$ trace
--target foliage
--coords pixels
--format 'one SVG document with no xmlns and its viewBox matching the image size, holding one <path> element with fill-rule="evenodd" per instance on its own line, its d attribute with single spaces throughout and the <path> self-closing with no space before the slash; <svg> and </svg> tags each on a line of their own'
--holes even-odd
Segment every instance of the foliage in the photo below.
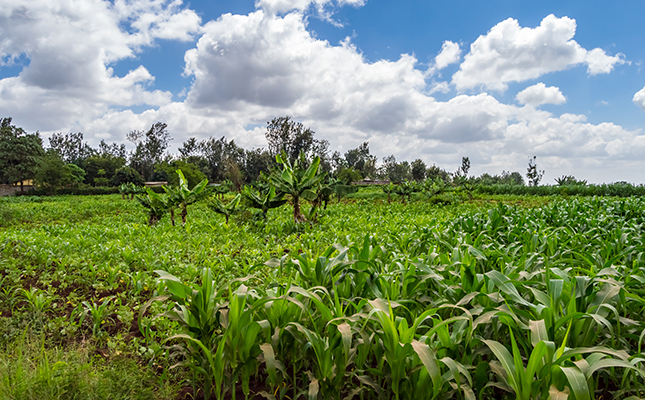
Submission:
<svg viewBox="0 0 645 400">
<path fill-rule="evenodd" d="M 137 196 L 137 201 L 148 210 L 148 225 L 152 226 L 157 224 L 169 209 L 168 198 L 160 194 L 156 193 L 150 188 L 146 188 L 146 196 Z"/>
<path fill-rule="evenodd" d="M 223 203 L 221 200 L 214 196 L 210 197 L 207 202 L 208 207 L 215 212 L 221 214 L 225 216 L 226 223 L 228 226 L 230 216 L 237 212 L 239 203 L 242 195 L 238 194 L 227 204 Z"/>
<path fill-rule="evenodd" d="M 64 135 L 61 133 L 55 133 L 49 138 L 50 148 L 67 164 L 75 164 L 83 167 L 86 159 L 94 154 L 94 150 L 85 142 L 83 142 L 83 133 L 77 132 Z"/>
<path fill-rule="evenodd" d="M 267 129 L 265 136 L 268 143 L 269 152 L 273 155 L 277 156 L 284 153 L 286 158 L 291 163 L 295 163 L 301 153 L 307 155 L 312 149 L 315 140 L 313 131 L 309 128 L 305 128 L 303 124 L 292 120 L 289 115 L 284 117 L 276 117 L 267 123 Z"/>
<path fill-rule="evenodd" d="M 84 165 L 83 167 L 86 173 L 85 178 L 85 183 L 90 184 L 95 184 L 97 178 L 101 179 L 103 178 L 108 180 L 105 186 L 109 185 L 116 172 L 117 169 L 121 168 L 125 165 L 126 161 L 124 157 L 115 157 L 108 155 L 95 155 L 89 157 L 84 160 Z M 104 172 L 104 174 L 100 174 L 100 170 Z M 104 183 L 104 181 L 99 181 Z"/>
<path fill-rule="evenodd" d="M 527 177 L 530 186 L 534 186 L 534 187 L 538 186 L 545 172 L 544 170 L 539 170 L 537 166 L 536 160 L 537 156 L 533 156 L 533 158 L 529 159 L 527 171 Z"/>
<path fill-rule="evenodd" d="M 585 180 L 577 180 L 574 176 L 570 175 L 562 175 L 564 176 L 558 178 L 554 178 L 558 185 L 559 186 L 581 185 L 583 186 L 587 185 L 587 181 Z"/>
<path fill-rule="evenodd" d="M 169 141 L 172 140 L 170 134 L 167 130 L 167 123 L 157 122 L 146 132 L 134 130 L 127 134 L 127 139 L 136 145 L 136 149 L 131 155 L 130 162 L 130 166 L 139 172 L 144 180 L 150 178 L 154 171 L 154 166 L 160 163 L 169 145 Z M 119 182 L 116 186 L 123 182 Z"/>
<path fill-rule="evenodd" d="M 132 168 L 128 167 L 121 167 L 116 170 L 111 180 L 111 184 L 114 186 L 119 186 L 124 183 L 132 183 L 138 186 L 143 186 L 144 180 L 138 172 Z"/>
<path fill-rule="evenodd" d="M 360 171 L 354 169 L 350 167 L 351 168 L 341 168 L 339 172 L 337 173 L 336 178 L 341 182 L 346 185 L 348 185 L 354 182 L 360 181 L 362 178 Z"/>
<path fill-rule="evenodd" d="M 455 178 L 468 178 L 468 173 L 470 169 L 471 165 L 471 163 L 469 159 L 469 157 L 462 157 L 461 164 L 461 165 L 458 170 L 454 173 Z"/>
<path fill-rule="evenodd" d="M 52 193 L 57 189 L 66 185 L 77 185 L 83 181 L 85 176 L 85 171 L 79 167 L 73 164 L 65 164 L 58 154 L 52 151 L 48 151 L 46 155 L 40 160 L 34 180 L 38 185 L 42 185 L 46 191 Z"/>
<path fill-rule="evenodd" d="M 425 163 L 420 159 L 415 159 L 411 164 L 411 169 L 412 179 L 417 182 L 421 182 L 425 180 L 427 167 Z"/>
<path fill-rule="evenodd" d="M 179 183 L 177 187 L 170 187 L 164 186 L 167 196 L 166 202 L 167 208 L 171 210 L 175 207 L 179 207 L 181 214 L 182 224 L 185 224 L 188 212 L 188 206 L 204 198 L 210 194 L 206 189 L 208 182 L 207 178 L 200 182 L 193 188 L 189 190 L 188 182 L 184 176 L 182 171 L 178 169 L 176 172 L 179 179 Z"/>
<path fill-rule="evenodd" d="M 246 184 L 241 194 L 243 196 L 244 204 L 248 207 L 260 210 L 264 219 L 266 220 L 268 211 L 271 209 L 280 207 L 288 201 L 284 199 L 285 193 L 276 193 L 275 186 L 269 186 L 269 188 L 257 190 L 249 185 Z"/>
<path fill-rule="evenodd" d="M 202 173 L 196 165 L 180 160 L 176 160 L 169 163 L 163 163 L 157 166 L 157 168 L 164 171 L 169 186 L 177 186 L 181 183 L 178 174 L 174 171 L 181 170 L 186 180 L 189 189 L 193 189 L 198 184 L 205 179 L 207 179 L 204 173 Z"/>
<path fill-rule="evenodd" d="M 381 177 L 388 179 L 392 182 L 397 183 L 403 182 L 412 178 L 410 164 L 406 161 L 401 162 L 397 162 L 394 154 L 384 158 L 383 161 L 383 165 L 381 166 L 380 173 Z"/>
<path fill-rule="evenodd" d="M 282 172 L 274 172 L 270 177 L 270 182 L 276 187 L 277 191 L 290 195 L 292 199 L 294 209 L 293 216 L 296 223 L 307 220 L 300 210 L 300 198 L 311 201 L 315 200 L 318 196 L 314 191 L 317 187 L 319 182 L 323 179 L 324 174 L 319 173 L 318 169 L 320 162 L 320 158 L 316 157 L 306 169 L 302 166 L 306 164 L 305 153 L 301 153 L 299 159 L 292 163 L 287 157 L 285 153 L 276 156 L 276 161 L 283 166 Z"/>
<path fill-rule="evenodd" d="M 24 130 L 11 124 L 12 118 L 3 118 L 0 124 L 0 182 L 16 183 L 21 182 L 21 192 L 23 191 L 22 182 L 34 178 L 36 174 L 41 157 L 45 155 L 42 146 L 42 141 L 38 133 L 34 134 L 26 134 Z"/>
<path fill-rule="evenodd" d="M 45 357 L 30 353 L 30 363 L 17 361 L 23 327 L 43 333 L 51 350 L 62 342 L 75 343 L 99 321 L 100 327 L 82 343 L 95 355 L 95 366 L 118 369 L 121 358 L 144 365 L 159 379 L 189 380 L 194 383 L 193 397 L 203 397 L 205 389 L 225 398 L 242 395 L 268 398 L 365 399 L 453 398 L 478 399 L 617 398 L 643 397 L 644 377 L 642 353 L 644 317 L 643 309 L 645 200 L 641 197 L 604 198 L 480 196 L 473 202 L 432 207 L 426 200 L 392 204 L 356 194 L 351 201 L 331 205 L 315 227 L 294 223 L 290 209 L 276 208 L 264 224 L 221 225 L 204 203 L 195 203 L 186 229 L 174 229 L 163 219 L 153 227 L 140 223 L 141 210 L 135 203 L 119 201 L 119 195 L 96 197 L 0 198 L 13 220 L 0 231 L 0 342 L 6 350 L 0 357 L 0 392 L 34 397 L 16 388 L 35 387 L 34 379 L 19 378 L 17 364 L 30 373 Z M 89 372 L 76 380 L 63 379 L 74 364 L 58 357 L 69 364 L 39 368 L 44 383 L 38 388 L 63 388 L 71 394 L 85 393 L 68 384 L 74 380 L 84 385 Z M 89 311 L 82 326 L 68 315 L 70 308 Z M 140 315 L 133 323 L 118 324 L 127 313 Z M 99 307 L 111 296 L 116 296 L 104 309 L 100 320 Z M 46 316 L 41 322 L 32 311 L 40 308 Z M 380 188 L 367 188 L 373 197 Z M 95 352 L 91 344 L 102 344 Z"/>
</svg>

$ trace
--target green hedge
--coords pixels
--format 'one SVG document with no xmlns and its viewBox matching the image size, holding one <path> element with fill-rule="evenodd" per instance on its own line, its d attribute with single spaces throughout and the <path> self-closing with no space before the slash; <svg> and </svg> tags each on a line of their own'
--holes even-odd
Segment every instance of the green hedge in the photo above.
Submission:
<svg viewBox="0 0 645 400">
<path fill-rule="evenodd" d="M 40 188 L 30 190 L 23 193 L 16 193 L 17 196 L 49 196 L 72 195 L 78 195 L 82 196 L 89 195 L 100 195 L 119 194 L 119 187 L 96 187 L 88 186 L 86 187 L 80 187 L 74 188 L 70 187 L 57 189 L 52 193 L 46 189 Z M 160 193 L 164 192 L 162 187 L 152 187 L 153 191 Z"/>
<path fill-rule="evenodd" d="M 537 196 L 567 195 L 574 196 L 613 196 L 620 197 L 645 196 L 645 185 L 635 185 L 620 182 L 622 183 L 603 184 L 597 185 L 575 185 L 553 186 L 531 186 L 509 185 L 482 185 L 477 187 L 477 191 L 482 194 L 532 195 Z"/>
</svg>

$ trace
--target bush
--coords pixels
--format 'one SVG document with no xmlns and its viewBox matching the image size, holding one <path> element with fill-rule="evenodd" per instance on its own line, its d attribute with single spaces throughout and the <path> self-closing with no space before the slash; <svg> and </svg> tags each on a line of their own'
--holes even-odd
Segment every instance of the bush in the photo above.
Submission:
<svg viewBox="0 0 645 400">
<path fill-rule="evenodd" d="M 481 185 L 476 188 L 479 193 L 492 195 L 496 194 L 503 195 L 525 195 L 548 196 L 558 195 L 581 196 L 611 196 L 620 197 L 645 196 L 645 185 L 634 185 L 624 182 L 616 182 L 618 183 L 594 185 L 582 185 L 578 184 L 574 185 L 552 186 L 530 186 L 508 185 L 496 184 L 498 185 Z"/>
<path fill-rule="evenodd" d="M 60 188 L 52 192 L 43 188 L 33 189 L 25 192 L 24 194 L 16 193 L 17 196 L 31 196 L 76 195 L 82 196 L 91 195 L 102 195 L 119 194 L 119 187 L 100 187 L 84 186 L 82 187 L 72 187 Z M 151 189 L 157 193 L 162 193 L 164 192 L 162 187 L 152 187 Z"/>
</svg>

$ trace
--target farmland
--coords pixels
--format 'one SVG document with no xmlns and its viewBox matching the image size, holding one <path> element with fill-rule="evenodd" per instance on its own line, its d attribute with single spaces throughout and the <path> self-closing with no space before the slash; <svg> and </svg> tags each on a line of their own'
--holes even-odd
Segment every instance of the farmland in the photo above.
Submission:
<svg viewBox="0 0 645 400">
<path fill-rule="evenodd" d="M 642 350 L 645 322 L 645 247 L 644 240 L 645 199 L 477 196 L 473 200 L 438 206 L 419 199 L 407 203 L 388 202 L 371 192 L 360 192 L 319 212 L 317 223 L 294 223 L 291 206 L 270 210 L 266 221 L 244 213 L 234 216 L 228 224 L 202 202 L 191 206 L 185 226 L 173 226 L 167 218 L 150 227 L 143 207 L 118 195 L 78 197 L 19 197 L 0 200 L 0 398 L 61 398 L 61 393 L 80 398 L 178 398 L 210 394 L 212 398 L 355 399 L 465 398 L 470 399 L 576 399 L 645 397 L 645 375 Z"/>
</svg>

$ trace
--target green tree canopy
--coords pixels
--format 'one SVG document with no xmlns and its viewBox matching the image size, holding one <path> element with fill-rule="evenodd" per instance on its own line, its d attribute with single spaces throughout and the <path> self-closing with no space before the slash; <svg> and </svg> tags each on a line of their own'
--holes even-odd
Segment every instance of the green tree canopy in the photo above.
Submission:
<svg viewBox="0 0 645 400">
<path fill-rule="evenodd" d="M 23 189 L 22 181 L 35 178 L 39 161 L 44 156 L 44 150 L 42 146 L 42 140 L 38 133 L 32 134 L 27 134 L 23 129 L 11 124 L 12 118 L 3 118 L 0 124 L 0 182 L 13 184 L 21 182 L 21 192 Z"/>
</svg>

